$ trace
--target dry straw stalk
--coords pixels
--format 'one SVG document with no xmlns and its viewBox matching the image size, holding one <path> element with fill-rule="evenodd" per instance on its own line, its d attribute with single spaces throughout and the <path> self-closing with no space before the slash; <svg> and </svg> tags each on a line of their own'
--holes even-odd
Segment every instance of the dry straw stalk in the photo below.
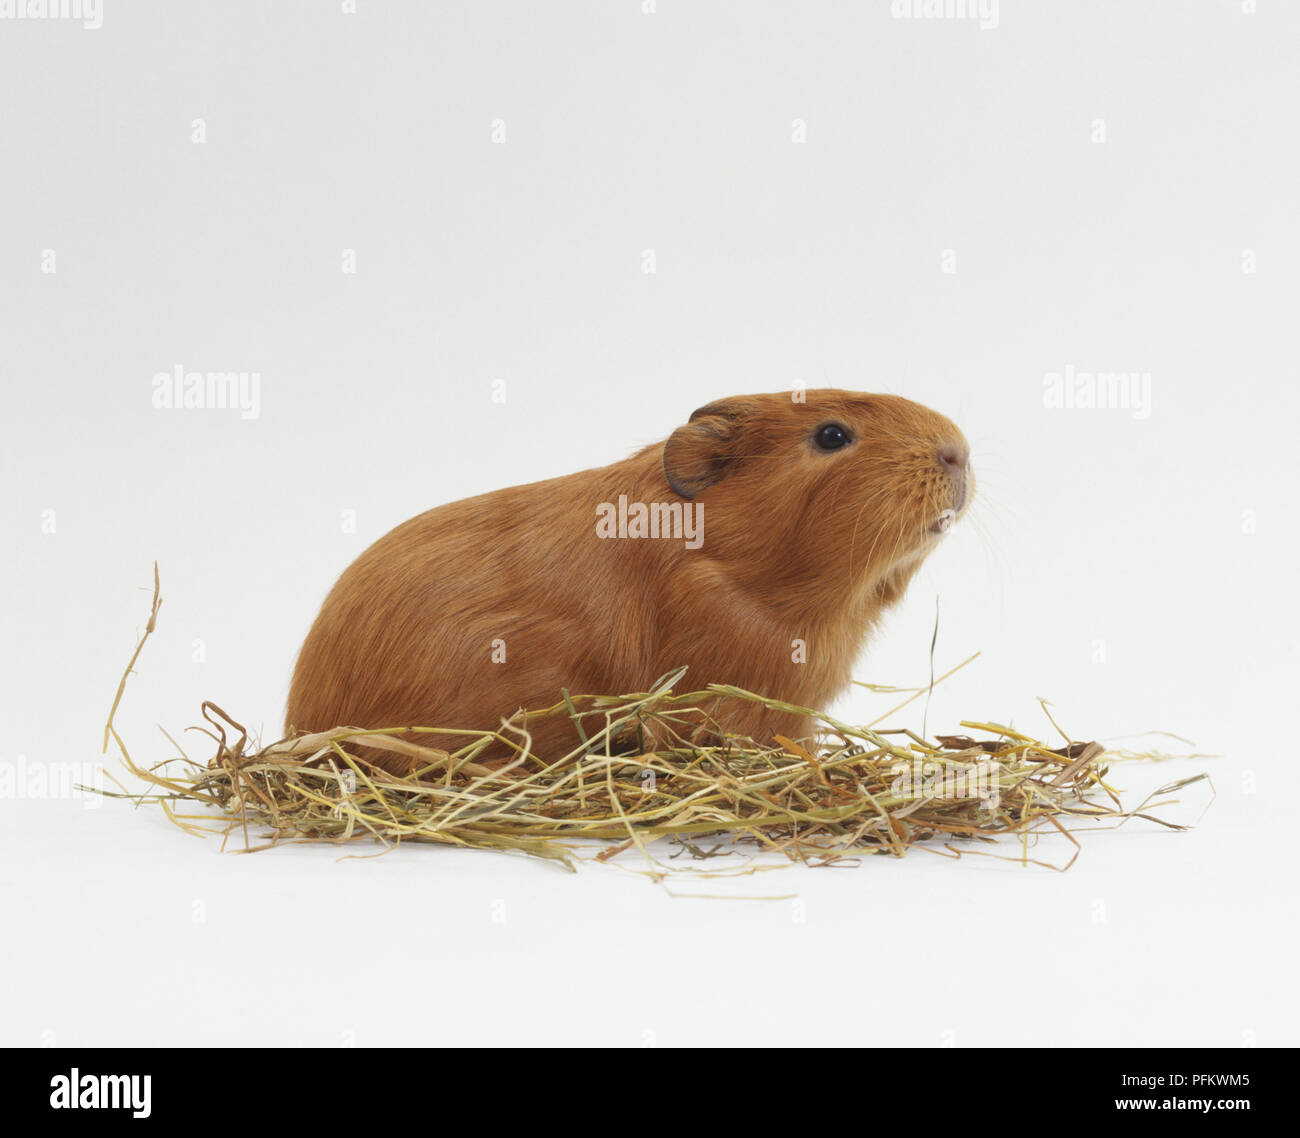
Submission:
<svg viewBox="0 0 1300 1138">
<path fill-rule="evenodd" d="M 133 760 L 113 721 L 129 675 L 155 625 L 161 598 L 155 566 L 154 605 L 111 708 L 103 743 L 115 742 L 125 768 L 147 788 L 105 793 L 159 806 L 184 830 L 239 835 L 248 852 L 284 842 L 424 842 L 529 854 L 572 867 L 583 853 L 603 861 L 635 847 L 660 878 L 668 867 L 649 848 L 656 839 L 669 839 L 694 858 L 720 857 L 744 844 L 806 863 L 827 864 L 860 855 L 884 853 L 900 857 L 915 847 L 956 858 L 1013 839 L 1020 845 L 1014 860 L 1065 870 L 1079 855 L 1074 830 L 1142 818 L 1173 829 L 1186 829 L 1150 813 L 1204 773 L 1163 786 L 1130 811 L 1105 779 L 1113 755 L 1096 742 L 1069 741 L 1056 748 L 998 723 L 963 721 L 962 727 L 986 737 L 938 735 L 933 742 L 909 730 L 858 726 L 728 685 L 676 694 L 684 668 L 663 677 L 644 693 L 616 696 L 567 694 L 540 715 L 570 717 L 575 727 L 575 748 L 560 760 L 544 764 L 529 752 L 529 736 L 516 715 L 494 732 L 441 728 L 366 730 L 343 727 L 254 747 L 245 729 L 211 701 L 201 708 L 215 752 L 204 762 L 184 754 L 147 767 Z M 817 740 L 777 739 L 767 746 L 736 737 L 714 746 L 694 743 L 722 703 L 739 699 L 815 716 L 825 729 Z M 1062 834 L 1074 848 L 1064 866 L 1029 856 L 1039 834 Z M 352 753 L 354 745 L 406 755 L 409 772 L 395 775 Z M 477 761 L 494 742 L 507 745 L 515 757 L 503 766 Z M 454 752 L 438 747 L 440 736 L 475 737 Z M 650 725 L 661 743 L 647 753 L 639 744 Z"/>
</svg>

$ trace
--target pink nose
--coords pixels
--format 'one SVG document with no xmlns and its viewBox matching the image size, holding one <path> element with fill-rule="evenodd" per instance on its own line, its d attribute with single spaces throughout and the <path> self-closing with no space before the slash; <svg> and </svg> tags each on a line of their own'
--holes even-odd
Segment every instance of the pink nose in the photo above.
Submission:
<svg viewBox="0 0 1300 1138">
<path fill-rule="evenodd" d="M 969 462 L 969 446 L 964 443 L 958 443 L 946 444 L 938 449 L 937 456 L 941 464 L 954 476 L 962 474 L 965 470 Z"/>
<path fill-rule="evenodd" d="M 959 511 L 964 510 L 970 495 L 970 458 L 969 447 L 964 441 L 959 443 L 951 443 L 941 446 L 936 453 L 940 464 L 950 477 L 955 488 L 956 500 L 955 508 Z"/>
</svg>

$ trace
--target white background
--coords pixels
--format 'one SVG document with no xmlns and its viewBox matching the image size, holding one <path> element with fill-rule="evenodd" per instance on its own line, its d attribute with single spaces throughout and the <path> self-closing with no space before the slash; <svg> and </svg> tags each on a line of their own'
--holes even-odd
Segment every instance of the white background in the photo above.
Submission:
<svg viewBox="0 0 1300 1138">
<path fill-rule="evenodd" d="M 971 19 L 892 19 L 889 3 L 658 2 L 448 3 L 202 3 L 108 3 L 100 30 L 60 21 L 0 21 L 0 370 L 3 377 L 0 761 L 12 774 L 0 812 L 0 1043 L 853 1044 L 1296 1044 L 1296 506 L 1297 128 L 1300 14 L 1290 3 L 1002 3 L 993 29 Z M 1078 739 L 1173 731 L 1216 757 L 1117 769 L 1130 800 L 1182 774 L 1211 771 L 1218 797 L 1196 830 L 1173 834 L 1141 823 L 1091 837 L 1069 873 L 926 855 L 675 885 L 677 890 L 785 899 L 680 899 L 615 864 L 569 873 L 519 858 L 418 845 L 365 861 L 306 846 L 241 857 L 177 831 L 155 811 L 40 795 L 32 772 L 97 762 L 105 712 L 147 610 L 152 561 L 160 562 L 165 604 L 118 721 L 139 759 L 157 761 L 210 697 L 271 739 L 279 730 L 293 657 L 330 583 L 365 545 L 413 513 L 467 495 L 610 462 L 666 434 L 709 399 L 801 383 L 898 392 L 952 415 L 973 443 L 980 498 L 921 574 L 857 669 L 863 681 L 923 684 L 936 596 L 941 600 L 940 671 L 979 649 L 983 657 L 933 693 L 929 729 L 990 717 L 1050 736 L 1037 695 Z M 155 409 L 152 378 L 174 369 L 260 373 L 261 413 Z M 1044 407 L 1044 376 L 1067 369 L 1150 373 L 1151 414 Z M 889 705 L 864 691 L 835 710 L 865 720 Z M 1199 787 L 1168 815 L 1195 821 L 1209 796 Z"/>
</svg>

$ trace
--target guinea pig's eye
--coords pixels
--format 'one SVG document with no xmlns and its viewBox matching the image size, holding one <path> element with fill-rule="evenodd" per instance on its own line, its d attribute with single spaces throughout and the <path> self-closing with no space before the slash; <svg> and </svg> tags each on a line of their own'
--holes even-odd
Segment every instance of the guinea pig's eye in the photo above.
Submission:
<svg viewBox="0 0 1300 1138">
<path fill-rule="evenodd" d="M 851 437 L 846 429 L 838 423 L 827 423 L 817 428 L 812 437 L 814 443 L 820 450 L 831 451 L 839 449 L 851 443 Z"/>
</svg>

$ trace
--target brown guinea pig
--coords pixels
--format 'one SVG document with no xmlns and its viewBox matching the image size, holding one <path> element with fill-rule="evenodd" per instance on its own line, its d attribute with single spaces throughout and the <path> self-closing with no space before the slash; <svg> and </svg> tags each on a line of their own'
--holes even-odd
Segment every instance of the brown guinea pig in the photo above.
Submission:
<svg viewBox="0 0 1300 1138">
<path fill-rule="evenodd" d="M 701 407 L 667 439 L 607 466 L 441 505 L 398 526 L 359 555 L 330 591 L 297 660 L 286 714 L 290 731 L 411 726 L 496 730 L 513 711 L 552 707 L 561 693 L 616 694 L 644 691 L 659 677 L 686 664 L 685 691 L 723 682 L 804 707 L 827 707 L 850 683 L 852 665 L 883 610 L 898 600 L 917 568 L 972 497 L 968 443 L 946 417 L 902 397 L 827 389 L 725 398 Z M 719 711 L 722 730 L 759 739 L 808 736 L 813 725 L 801 717 L 728 700 Z M 561 716 L 529 721 L 534 754 L 551 762 L 581 745 L 571 720 Z M 367 755 L 396 770 L 407 761 L 390 753 Z"/>
</svg>

